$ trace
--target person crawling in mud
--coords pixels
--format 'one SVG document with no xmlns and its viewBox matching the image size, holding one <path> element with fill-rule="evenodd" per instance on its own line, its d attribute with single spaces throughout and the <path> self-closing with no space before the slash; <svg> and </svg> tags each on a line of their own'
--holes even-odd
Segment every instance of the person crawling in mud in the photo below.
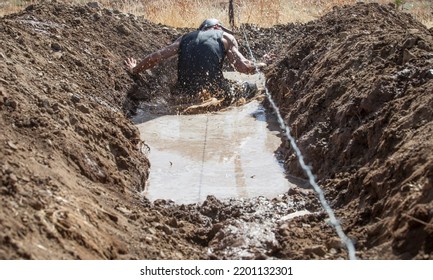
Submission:
<svg viewBox="0 0 433 280">
<path fill-rule="evenodd" d="M 267 63 L 254 63 L 243 56 L 240 52 L 238 47 L 238 43 L 230 30 L 226 29 L 218 19 L 206 19 L 197 30 L 186 34 L 177 39 L 174 43 L 148 55 L 138 63 L 134 58 L 128 58 L 125 62 L 126 68 L 130 73 L 135 74 L 144 71 L 153 67 L 162 61 L 178 54 L 178 80 L 175 88 L 176 98 L 187 97 L 194 98 L 199 97 L 203 100 L 209 100 L 217 98 L 217 103 L 231 103 L 236 99 L 240 97 L 251 97 L 255 92 L 252 95 L 251 85 L 244 87 L 243 93 L 241 89 L 234 89 L 233 84 L 224 78 L 222 69 L 224 60 L 227 57 L 229 63 L 239 72 L 247 74 L 254 74 L 257 70 L 265 67 Z"/>
</svg>

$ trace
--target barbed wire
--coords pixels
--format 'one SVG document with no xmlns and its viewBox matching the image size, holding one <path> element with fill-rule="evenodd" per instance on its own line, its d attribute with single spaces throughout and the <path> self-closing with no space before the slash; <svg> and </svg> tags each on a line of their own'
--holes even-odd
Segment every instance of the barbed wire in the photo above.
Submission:
<svg viewBox="0 0 433 280">
<path fill-rule="evenodd" d="M 262 82 L 265 90 L 265 94 L 275 113 L 277 117 L 278 122 L 286 137 L 289 141 L 296 154 L 301 167 L 304 171 L 308 177 L 310 185 L 314 188 L 315 192 L 318 194 L 321 205 L 328 215 L 330 220 L 331 225 L 335 228 L 337 234 L 346 247 L 348 251 L 349 259 L 356 260 L 356 256 L 355 247 L 351 239 L 347 237 L 342 228 L 332 209 L 326 200 L 324 193 L 320 187 L 317 183 L 314 175 L 311 168 L 305 163 L 304 158 L 299 148 L 296 143 L 296 141 L 290 132 L 290 128 L 284 121 L 282 117 L 278 107 L 275 103 L 267 87 L 265 81 L 264 74 L 256 65 L 256 71 L 259 75 L 259 81 Z M 242 31 L 248 51 L 252 61 L 257 65 L 257 62 L 254 56 L 250 47 L 246 31 L 242 24 L 240 24 L 240 28 Z"/>
</svg>

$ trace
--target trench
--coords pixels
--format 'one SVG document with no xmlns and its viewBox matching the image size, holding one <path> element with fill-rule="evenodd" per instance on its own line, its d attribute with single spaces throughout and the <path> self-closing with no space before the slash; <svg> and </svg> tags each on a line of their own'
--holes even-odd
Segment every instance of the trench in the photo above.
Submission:
<svg viewBox="0 0 433 280">
<path fill-rule="evenodd" d="M 149 116 L 139 110 L 133 120 L 138 126 L 141 137 L 150 150 L 148 155 L 151 165 L 149 178 L 143 194 L 151 201 L 158 199 L 171 200 L 178 204 L 202 203 L 208 195 L 212 195 L 219 199 L 236 198 L 250 198 L 262 196 L 272 198 L 284 193 L 293 185 L 287 178 L 283 166 L 278 160 L 277 151 L 281 143 L 281 132 L 276 118 L 262 106 L 261 101 L 253 100 L 239 107 L 235 107 L 221 112 L 192 115 L 175 115 Z M 257 76 L 232 73 L 225 73 L 226 77 L 234 80 L 239 79 L 257 82 Z"/>
<path fill-rule="evenodd" d="M 295 202 L 288 194 L 289 189 L 296 186 L 304 188 L 305 184 L 288 175 L 278 157 L 278 150 L 285 139 L 275 115 L 264 107 L 259 99 L 254 99 L 243 105 L 216 112 L 193 115 L 151 115 L 148 110 L 137 110 L 137 114 L 132 119 L 139 129 L 141 138 L 149 148 L 148 156 L 151 166 L 148 180 L 142 195 L 152 202 L 159 200 L 172 201 L 176 204 L 203 204 L 211 196 L 221 201 L 220 211 L 230 213 L 208 245 L 208 254 L 217 254 L 220 258 L 235 259 L 273 258 L 273 253 L 280 247 L 274 233 L 282 222 L 311 213 L 305 207 L 305 202 L 299 199 Z M 225 77 L 237 81 L 247 81 L 256 83 L 261 88 L 259 76 L 230 73 L 225 73 Z"/>
</svg>

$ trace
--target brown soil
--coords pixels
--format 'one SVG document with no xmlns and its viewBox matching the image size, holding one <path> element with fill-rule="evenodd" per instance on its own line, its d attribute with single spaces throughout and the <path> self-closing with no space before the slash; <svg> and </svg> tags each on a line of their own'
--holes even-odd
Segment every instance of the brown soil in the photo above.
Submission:
<svg viewBox="0 0 433 280">
<path fill-rule="evenodd" d="M 170 43 L 186 31 L 156 24 L 93 4 L 72 6 L 54 3 L 30 6 L 25 11 L 0 18 L 0 108 L 2 132 L 0 136 L 0 227 L 0 259 L 242 259 L 332 259 L 347 258 L 347 254 L 311 189 L 293 189 L 283 196 L 270 200 L 262 198 L 222 201 L 209 197 L 202 205 L 178 205 L 162 200 L 151 203 L 139 195 L 148 177 L 149 165 L 138 131 L 128 117 L 138 105 L 148 109 L 167 105 L 170 89 L 176 78 L 176 58 L 136 77 L 131 77 L 123 70 L 123 60 L 128 56 L 140 57 Z M 433 259 L 433 141 L 433 45 L 432 32 L 409 15 L 395 11 L 392 7 L 373 4 L 357 4 L 336 9 L 319 20 L 302 25 L 291 24 L 269 28 L 245 27 L 256 57 L 273 50 L 278 58 L 266 71 L 268 86 L 293 134 L 348 236 L 354 240 L 358 258 L 366 259 Z M 282 147 L 288 174 L 305 177 L 289 144 Z M 285 216 L 304 207 L 314 213 L 288 220 Z M 267 229 L 257 238 L 249 229 L 260 224 L 267 224 Z M 243 38 L 239 36 L 243 54 L 247 52 Z"/>
</svg>

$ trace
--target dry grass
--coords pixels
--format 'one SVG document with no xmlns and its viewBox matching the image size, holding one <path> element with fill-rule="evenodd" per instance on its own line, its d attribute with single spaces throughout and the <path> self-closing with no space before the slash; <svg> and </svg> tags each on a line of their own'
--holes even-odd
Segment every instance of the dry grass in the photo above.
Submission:
<svg viewBox="0 0 433 280">
<path fill-rule="evenodd" d="M 229 0 L 99 0 L 98 2 L 105 7 L 116 9 L 137 15 L 141 15 L 154 22 L 176 27 L 195 27 L 199 25 L 203 19 L 211 17 L 219 18 L 227 24 L 229 22 L 228 15 L 228 6 Z M 283 24 L 289 22 L 307 22 L 321 16 L 332 9 L 333 6 L 339 6 L 347 4 L 354 4 L 357 0 L 234 0 L 235 6 L 235 24 L 244 23 L 251 23 L 263 26 L 271 26 L 277 24 Z M 412 14 L 419 20 L 429 27 L 433 26 L 433 0 L 382 0 L 370 1 L 366 0 L 363 2 L 394 3 L 402 3 L 401 9 Z M 49 1 L 51 0 L 2 0 L 0 3 L 0 15 L 16 12 L 22 9 L 31 3 Z M 92 0 L 62 0 L 65 2 L 82 4 Z"/>
</svg>

